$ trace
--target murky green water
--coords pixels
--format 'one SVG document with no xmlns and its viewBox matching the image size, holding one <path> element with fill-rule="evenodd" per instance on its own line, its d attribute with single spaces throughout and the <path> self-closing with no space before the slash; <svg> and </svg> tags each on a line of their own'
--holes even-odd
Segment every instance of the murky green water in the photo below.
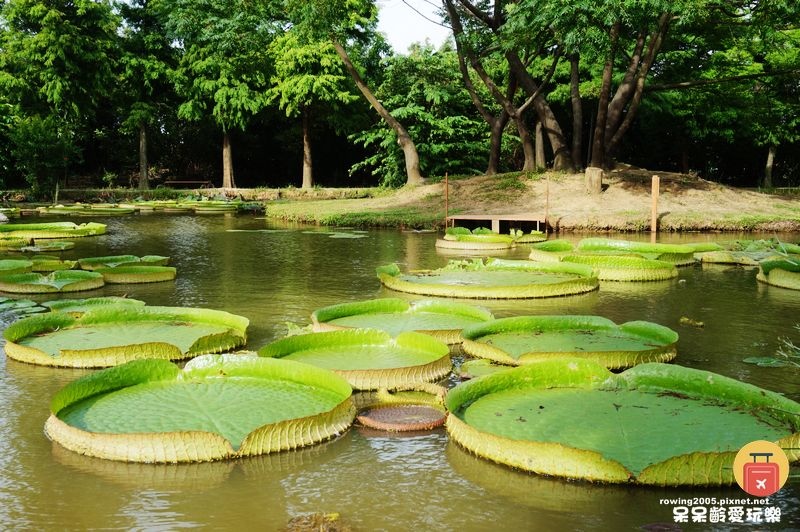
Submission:
<svg viewBox="0 0 800 532">
<path fill-rule="evenodd" d="M 77 455 L 49 442 L 41 432 L 53 392 L 87 371 L 43 368 L 0 359 L 0 529 L 104 529 L 169 530 L 194 527 L 280 530 L 292 517 L 313 512 L 339 512 L 356 530 L 621 530 L 673 523 L 672 506 L 659 504 L 660 499 L 682 497 L 744 497 L 739 488 L 699 490 L 634 488 L 561 481 L 522 473 L 474 457 L 449 442 L 444 430 L 424 434 L 392 435 L 354 428 L 337 440 L 301 451 L 230 462 L 182 465 L 142 465 L 110 462 Z M 384 230 L 350 234 L 362 238 L 335 238 L 316 228 L 274 226 L 250 216 L 141 215 L 106 220 L 108 235 L 78 240 L 76 248 L 63 254 L 68 258 L 121 254 L 167 254 L 178 269 L 177 281 L 144 285 L 114 285 L 74 296 L 128 295 L 152 304 L 206 307 L 229 311 L 250 318 L 248 347 L 256 349 L 286 333 L 285 321 L 306 325 L 312 310 L 329 304 L 398 294 L 382 289 L 373 272 L 376 266 L 396 261 L 405 269 L 438 267 L 453 257 L 436 254 L 433 235 Z M 782 336 L 800 343 L 800 293 L 756 283 L 754 269 L 696 266 L 681 269 L 679 279 L 645 284 L 604 283 L 600 290 L 589 294 L 544 300 L 481 302 L 499 317 L 522 314 L 599 314 L 619 323 L 642 318 L 668 326 L 680 332 L 678 364 L 717 372 L 800 399 L 800 368 L 767 369 L 744 364 L 743 357 L 773 355 Z M 800 526 L 800 478 L 791 481 L 774 499 L 782 512 L 779 528 Z M 703 329 L 678 325 L 681 315 L 706 323 Z M 725 239 L 731 236 L 688 235 L 683 240 Z"/>
</svg>

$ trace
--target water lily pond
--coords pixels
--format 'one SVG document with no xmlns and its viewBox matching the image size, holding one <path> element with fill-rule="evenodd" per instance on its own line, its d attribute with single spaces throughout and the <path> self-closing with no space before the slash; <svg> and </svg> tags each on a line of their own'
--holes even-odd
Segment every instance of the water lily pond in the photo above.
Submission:
<svg viewBox="0 0 800 532">
<path fill-rule="evenodd" d="M 305 449 L 231 461 L 170 465 L 129 464 L 81 456 L 49 441 L 43 434 L 50 398 L 66 384 L 93 371 L 33 366 L 0 356 L 0 529 L 114 529 L 173 530 L 188 527 L 282 529 L 292 517 L 319 512 L 337 512 L 354 530 L 596 530 L 653 529 L 674 525 L 671 505 L 660 504 L 661 499 L 746 497 L 738 488 L 659 488 L 571 482 L 524 473 L 474 456 L 451 441 L 442 427 L 429 432 L 392 434 L 355 426 L 337 439 Z M 76 240 L 74 248 L 60 252 L 64 259 L 125 255 L 167 255 L 178 273 L 175 281 L 149 284 L 110 284 L 74 297 L 128 296 L 153 305 L 201 307 L 230 312 L 248 318 L 247 347 L 254 351 L 287 334 L 287 322 L 304 327 L 315 309 L 340 303 L 381 297 L 424 298 L 389 290 L 376 278 L 375 267 L 395 263 L 404 271 L 440 268 L 457 255 L 436 251 L 437 234 L 383 230 L 365 231 L 277 225 L 249 215 L 146 214 L 97 219 L 108 226 L 105 234 Z M 618 323 L 644 319 L 679 332 L 677 364 L 716 372 L 800 400 L 800 367 L 761 367 L 743 362 L 745 358 L 774 356 L 783 336 L 800 344 L 800 292 L 756 282 L 756 267 L 699 264 L 679 269 L 678 278 L 644 283 L 601 282 L 600 290 L 572 296 L 529 300 L 464 300 L 488 308 L 497 318 L 521 315 L 599 315 Z M 780 528 L 800 527 L 800 474 L 794 469 L 787 485 L 770 502 L 781 510 Z M 667 237 L 670 242 L 725 240 L 739 235 L 689 235 Z M 38 302 L 70 298 L 70 294 L 24 295 Z M 526 258 L 530 250 L 521 245 L 505 258 Z M 0 312 L 0 327 L 5 328 L 15 318 Z M 797 235 L 777 235 L 794 242 Z"/>
</svg>

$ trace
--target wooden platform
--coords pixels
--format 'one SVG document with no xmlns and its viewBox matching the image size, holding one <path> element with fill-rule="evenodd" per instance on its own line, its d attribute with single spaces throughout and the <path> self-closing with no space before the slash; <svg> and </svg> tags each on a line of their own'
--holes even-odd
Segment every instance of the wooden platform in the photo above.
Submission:
<svg viewBox="0 0 800 532">
<path fill-rule="evenodd" d="M 547 228 L 547 221 L 544 215 L 529 213 L 521 213 L 519 214 L 461 214 L 448 216 L 446 220 L 448 226 L 463 225 L 459 222 L 484 222 L 484 225 L 490 225 L 491 230 L 499 233 L 507 231 L 512 228 L 524 228 L 521 226 L 534 225 L 537 231 L 545 231 Z"/>
</svg>

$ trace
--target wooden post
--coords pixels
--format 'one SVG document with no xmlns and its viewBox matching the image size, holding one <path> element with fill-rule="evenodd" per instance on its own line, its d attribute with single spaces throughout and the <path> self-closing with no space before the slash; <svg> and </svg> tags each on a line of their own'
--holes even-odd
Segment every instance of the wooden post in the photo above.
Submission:
<svg viewBox="0 0 800 532">
<path fill-rule="evenodd" d="M 657 174 L 652 176 L 651 193 L 652 202 L 651 209 L 651 232 L 656 233 L 658 229 L 658 205 L 660 182 L 660 178 Z"/>
<path fill-rule="evenodd" d="M 547 234 L 548 232 L 548 227 L 549 205 L 549 174 L 546 174 L 546 200 L 545 205 L 544 228 L 544 233 Z"/>
<path fill-rule="evenodd" d="M 445 196 L 445 218 L 444 220 L 445 230 L 448 226 L 448 221 L 449 215 L 448 211 L 449 205 L 448 207 L 449 197 L 449 189 L 448 174 L 446 171 L 444 180 Z"/>
</svg>

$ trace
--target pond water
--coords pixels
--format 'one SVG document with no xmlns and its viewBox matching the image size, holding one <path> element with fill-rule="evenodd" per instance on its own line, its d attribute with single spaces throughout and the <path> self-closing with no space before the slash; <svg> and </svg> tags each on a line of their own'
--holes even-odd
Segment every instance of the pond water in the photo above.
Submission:
<svg viewBox="0 0 800 532">
<path fill-rule="evenodd" d="M 474 457 L 449 441 L 443 429 L 423 434 L 391 435 L 355 427 L 336 440 L 299 451 L 229 462 L 180 465 L 124 464 L 80 456 L 48 441 L 42 432 L 50 398 L 59 388 L 89 371 L 37 367 L 2 358 L 0 364 L 0 529 L 81 529 L 172 530 L 189 527 L 282 529 L 292 517 L 315 512 L 338 512 L 355 530 L 575 530 L 669 529 L 673 524 L 672 506 L 659 500 L 692 497 L 740 498 L 746 495 L 739 488 L 661 489 L 597 485 L 546 478 L 517 471 Z M 255 350 L 285 334 L 288 322 L 306 326 L 313 309 L 334 303 L 386 296 L 416 298 L 383 290 L 374 273 L 377 266 L 397 261 L 402 270 L 439 267 L 454 256 L 437 254 L 434 234 L 389 230 L 364 232 L 278 225 L 252 216 L 218 215 L 201 216 L 152 214 L 98 220 L 108 224 L 108 235 L 77 240 L 75 249 L 63 253 L 66 258 L 123 254 L 171 256 L 179 277 L 173 282 L 138 285 L 114 285 L 72 296 L 128 295 L 154 305 L 195 306 L 229 311 L 250 318 L 247 347 Z M 599 291 L 565 298 L 519 301 L 479 301 L 498 317 L 527 314 L 599 314 L 620 323 L 643 318 L 672 328 L 680 333 L 676 363 L 713 371 L 800 399 L 800 368 L 759 368 L 742 362 L 745 357 L 773 355 L 782 336 L 800 343 L 800 293 L 757 283 L 754 268 L 694 266 L 680 269 L 679 279 L 652 283 L 603 283 Z M 770 502 L 781 510 L 779 528 L 800 527 L 800 478 L 793 478 Z M 673 235 L 672 240 L 731 240 L 732 235 Z M 681 326 L 682 316 L 705 323 L 703 328 Z"/>
</svg>

